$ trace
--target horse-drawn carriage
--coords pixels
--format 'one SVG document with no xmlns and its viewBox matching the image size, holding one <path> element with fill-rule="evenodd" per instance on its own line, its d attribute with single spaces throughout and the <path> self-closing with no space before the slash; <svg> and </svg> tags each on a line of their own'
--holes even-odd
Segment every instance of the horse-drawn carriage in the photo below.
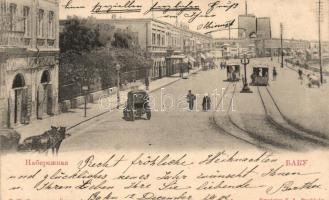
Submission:
<svg viewBox="0 0 329 200">
<path fill-rule="evenodd" d="M 236 64 L 228 64 L 226 65 L 227 73 L 227 81 L 235 82 L 240 80 L 240 65 Z"/>
<path fill-rule="evenodd" d="M 319 88 L 321 84 L 320 80 L 321 79 L 313 74 L 312 75 L 310 74 L 307 75 L 308 81 L 309 81 L 307 85 L 308 85 L 308 87 L 312 88 L 313 86 L 317 86 Z"/>
<path fill-rule="evenodd" d="M 52 153 L 57 155 L 62 141 L 67 137 L 71 135 L 66 133 L 66 128 L 64 127 L 57 127 L 51 126 L 51 129 L 44 132 L 43 134 L 39 135 L 32 136 L 25 139 L 22 143 L 18 145 L 18 151 L 23 152 L 30 151 L 35 151 L 40 153 L 44 152 L 48 152 L 49 149 L 52 149 Z"/>
</svg>

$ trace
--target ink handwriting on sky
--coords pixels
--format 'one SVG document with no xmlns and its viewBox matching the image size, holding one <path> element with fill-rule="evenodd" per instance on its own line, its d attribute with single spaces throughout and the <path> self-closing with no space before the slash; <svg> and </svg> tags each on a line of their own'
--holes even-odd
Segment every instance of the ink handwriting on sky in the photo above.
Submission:
<svg viewBox="0 0 329 200">
<path fill-rule="evenodd" d="M 147 7 L 141 3 L 138 3 L 138 0 L 128 0 L 122 3 L 102 3 L 101 1 L 97 1 L 90 9 L 90 14 L 101 14 L 128 13 L 140 13 L 144 15 L 151 13 L 158 13 L 159 17 L 176 18 L 174 17 L 182 16 L 187 19 L 188 23 L 192 23 L 195 19 L 200 18 L 213 18 L 217 16 L 219 12 L 228 12 L 235 9 L 239 6 L 239 3 L 235 2 L 232 0 L 219 0 L 210 2 L 205 8 L 201 8 L 201 6 L 192 0 L 188 1 L 179 1 L 171 3 L 165 3 L 165 1 L 156 1 L 149 7 Z M 81 9 L 86 7 L 84 5 L 80 4 L 75 0 L 67 0 L 64 6 L 65 9 Z"/>
</svg>

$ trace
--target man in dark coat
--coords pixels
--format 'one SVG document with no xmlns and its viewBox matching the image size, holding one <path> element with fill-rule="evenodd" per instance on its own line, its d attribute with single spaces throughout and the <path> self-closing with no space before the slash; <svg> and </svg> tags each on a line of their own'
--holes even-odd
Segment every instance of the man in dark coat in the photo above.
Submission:
<svg viewBox="0 0 329 200">
<path fill-rule="evenodd" d="M 303 83 L 303 72 L 300 68 L 298 71 L 299 79 L 301 83 L 302 85 Z"/>
<path fill-rule="evenodd" d="M 193 110 L 194 104 L 194 100 L 195 102 L 196 96 L 190 91 L 192 90 L 189 90 L 187 96 L 187 101 L 189 105 L 189 110 Z"/>
<path fill-rule="evenodd" d="M 207 111 L 210 110 L 211 104 L 211 100 L 209 96 L 207 95 L 209 94 L 205 94 L 204 98 L 203 99 L 202 105 L 203 111 Z"/>
<path fill-rule="evenodd" d="M 275 81 L 277 76 L 276 66 L 275 68 L 274 66 L 273 71 L 273 81 Z"/>
</svg>

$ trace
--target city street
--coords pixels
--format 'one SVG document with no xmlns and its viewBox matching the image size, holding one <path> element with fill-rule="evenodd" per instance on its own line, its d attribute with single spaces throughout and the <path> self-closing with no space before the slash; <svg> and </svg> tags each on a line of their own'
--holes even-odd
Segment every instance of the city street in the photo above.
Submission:
<svg viewBox="0 0 329 200">
<path fill-rule="evenodd" d="M 71 136 L 62 143 L 61 151 L 92 150 L 109 150 L 113 149 L 120 150 L 134 150 L 189 149 L 195 150 L 200 149 L 265 149 L 273 151 L 289 150 L 294 151 L 302 151 L 328 147 L 328 136 L 321 138 L 295 128 L 285 121 L 284 117 L 280 116 L 275 109 L 268 105 L 264 91 L 265 87 L 260 88 L 264 104 L 269 113 L 265 113 L 257 87 L 251 87 L 253 94 L 239 94 L 242 87 L 241 81 L 236 84 L 225 82 L 226 76 L 226 70 L 215 69 L 207 71 L 201 71 L 187 79 L 183 79 L 162 89 L 150 94 L 152 117 L 150 121 L 145 119 L 138 119 L 133 121 L 124 121 L 122 111 L 114 110 L 70 130 Z M 193 112 L 187 111 L 186 95 L 190 88 L 197 97 Z M 212 100 L 212 110 L 208 112 L 201 111 L 201 103 L 204 93 L 208 93 Z M 252 65 L 264 63 L 272 70 L 273 65 L 279 68 L 279 64 L 268 59 L 251 60 Z M 278 69 L 279 73 L 294 74 L 291 69 Z M 288 81 L 286 78 L 270 84 L 270 89 L 277 84 Z M 234 92 L 233 104 L 230 102 Z M 250 66 L 247 73 L 251 73 Z M 243 68 L 241 68 L 241 76 L 243 73 Z M 267 120 L 270 116 L 272 121 Z M 221 98 L 225 92 L 224 99 Z M 217 98 L 213 95 L 217 93 Z"/>
<path fill-rule="evenodd" d="M 183 79 L 177 82 L 151 94 L 150 98 L 154 97 L 157 111 L 152 111 L 152 116 L 151 120 L 138 119 L 133 122 L 122 119 L 123 116 L 122 111 L 113 111 L 71 130 L 72 137 L 64 140 L 60 151 L 85 150 L 93 150 L 97 149 L 101 150 L 114 149 L 136 150 L 137 149 L 145 150 L 158 149 L 156 150 L 165 149 L 169 150 L 178 149 L 202 149 L 239 148 L 250 147 L 252 146 L 230 136 L 220 133 L 211 123 L 210 118 L 214 112 L 205 112 L 201 111 L 201 104 L 204 93 L 209 93 L 209 96 L 216 88 L 221 95 L 221 91 L 227 84 L 222 81 L 225 76 L 224 71 L 214 70 L 208 71 L 200 71 L 197 75 L 193 75 L 188 79 Z M 185 97 L 189 89 L 198 97 L 196 104 L 198 111 L 190 112 L 183 109 L 187 107 Z M 160 102 L 161 92 L 165 97 L 170 95 L 175 98 L 176 104 L 181 100 L 181 108 L 173 108 L 169 109 L 169 104 L 171 104 L 171 100 L 165 100 L 168 111 L 160 111 Z"/>
</svg>

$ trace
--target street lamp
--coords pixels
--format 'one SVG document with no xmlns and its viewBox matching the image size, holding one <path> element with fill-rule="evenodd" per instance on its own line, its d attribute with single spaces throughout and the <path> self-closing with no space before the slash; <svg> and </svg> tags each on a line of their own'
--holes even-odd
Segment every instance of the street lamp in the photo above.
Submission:
<svg viewBox="0 0 329 200">
<path fill-rule="evenodd" d="M 241 91 L 241 93 L 252 93 L 252 92 L 248 86 L 247 79 L 246 67 L 249 63 L 250 61 L 246 54 L 244 54 L 243 57 L 243 59 L 241 59 L 241 64 L 245 65 L 244 66 L 244 75 L 245 73 L 244 80 L 244 85 Z"/>
<path fill-rule="evenodd" d="M 84 93 L 84 117 L 87 117 L 87 92 L 89 89 L 90 88 L 86 85 L 82 86 L 82 89 Z"/>
<path fill-rule="evenodd" d="M 284 66 L 283 59 L 284 59 L 283 44 L 283 25 L 284 24 L 280 23 L 280 38 L 281 52 L 280 50 L 281 54 L 281 68 L 285 67 Z"/>
<path fill-rule="evenodd" d="M 120 105 L 120 90 L 119 92 L 120 88 L 120 71 L 121 67 L 120 64 L 116 64 L 117 78 L 117 109 L 119 109 Z"/>
</svg>

